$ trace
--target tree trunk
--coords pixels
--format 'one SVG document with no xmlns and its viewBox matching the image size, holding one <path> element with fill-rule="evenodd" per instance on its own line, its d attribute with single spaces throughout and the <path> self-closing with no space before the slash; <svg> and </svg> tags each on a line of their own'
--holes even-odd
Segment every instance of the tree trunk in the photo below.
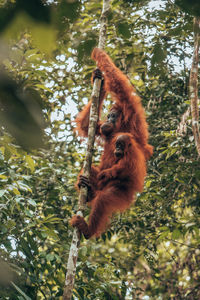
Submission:
<svg viewBox="0 0 200 300">
<path fill-rule="evenodd" d="M 181 121 L 178 126 L 177 130 L 177 134 L 181 136 L 186 135 L 187 131 L 187 127 L 188 119 L 191 114 L 191 107 L 188 107 L 188 108 L 182 116 L 181 119 Z"/>
<path fill-rule="evenodd" d="M 189 88 L 191 105 L 192 125 L 193 133 L 196 147 L 199 157 L 200 155 L 200 139 L 199 126 L 199 122 L 198 95 L 198 75 L 199 49 L 200 29 L 200 18 L 195 17 L 194 20 L 194 49 L 192 65 L 190 73 Z"/>
</svg>

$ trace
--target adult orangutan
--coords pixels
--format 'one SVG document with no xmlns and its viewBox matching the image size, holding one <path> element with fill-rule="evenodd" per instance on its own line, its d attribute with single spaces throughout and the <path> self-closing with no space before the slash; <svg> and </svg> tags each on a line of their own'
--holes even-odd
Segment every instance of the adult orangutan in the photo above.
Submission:
<svg viewBox="0 0 200 300">
<path fill-rule="evenodd" d="M 92 166 L 90 181 L 85 177 L 80 175 L 78 182 L 79 186 L 84 185 L 88 186 L 89 191 L 88 196 L 89 205 L 91 206 L 91 212 L 89 218 L 89 224 L 86 223 L 83 217 L 75 216 L 71 219 L 72 226 L 76 226 L 79 230 L 87 239 L 93 236 L 98 236 L 105 230 L 110 218 L 112 214 L 118 211 L 125 211 L 135 199 L 135 194 L 142 191 L 146 174 L 146 160 L 141 147 L 135 140 L 130 133 L 116 133 L 111 142 L 109 156 L 106 151 L 103 153 L 99 167 Z"/>
<path fill-rule="evenodd" d="M 107 122 L 98 122 L 96 134 L 102 136 L 105 142 L 104 151 L 109 151 L 109 144 L 115 134 L 119 132 L 126 132 L 131 133 L 135 140 L 141 147 L 147 161 L 153 153 L 153 147 L 148 144 L 148 126 L 146 120 L 145 113 L 141 103 L 140 97 L 136 95 L 135 89 L 131 84 L 128 79 L 114 64 L 107 54 L 102 50 L 95 47 L 92 53 L 92 57 L 97 63 L 99 69 L 94 73 L 93 78 L 97 77 L 101 79 L 101 72 L 103 72 L 103 83 L 101 89 L 99 103 L 100 101 L 99 110 L 99 116 L 100 116 L 103 100 L 109 91 L 111 94 L 115 102 L 112 107 L 107 117 Z M 91 100 L 76 117 L 78 135 L 86 137 L 88 135 L 89 115 L 91 104 Z"/>
</svg>

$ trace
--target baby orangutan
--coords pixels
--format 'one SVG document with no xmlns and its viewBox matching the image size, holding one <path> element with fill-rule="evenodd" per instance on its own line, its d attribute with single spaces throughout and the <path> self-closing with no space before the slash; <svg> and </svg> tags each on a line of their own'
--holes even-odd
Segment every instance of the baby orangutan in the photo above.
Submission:
<svg viewBox="0 0 200 300">
<path fill-rule="evenodd" d="M 121 212 L 128 208 L 134 201 L 136 192 L 141 192 L 143 189 L 144 181 L 146 174 L 146 162 L 144 153 L 141 148 L 141 147 L 135 140 L 130 133 L 117 133 L 111 141 L 110 148 L 111 149 L 109 157 L 103 153 L 99 167 L 92 166 L 90 180 L 80 174 L 77 186 L 86 185 L 88 188 L 88 202 L 91 207 L 91 210 L 89 218 L 89 224 L 86 223 L 83 217 L 77 216 L 73 216 L 71 220 L 71 225 L 76 226 L 83 235 L 88 239 L 93 236 L 98 236 L 105 230 L 110 218 L 112 214 L 121 211 Z"/>
</svg>

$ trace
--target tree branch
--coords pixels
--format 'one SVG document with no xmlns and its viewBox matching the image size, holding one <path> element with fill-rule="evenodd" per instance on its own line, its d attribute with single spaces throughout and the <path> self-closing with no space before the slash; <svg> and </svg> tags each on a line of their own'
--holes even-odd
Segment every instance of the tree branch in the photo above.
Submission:
<svg viewBox="0 0 200 300">
<path fill-rule="evenodd" d="M 182 115 L 181 120 L 181 121 L 178 126 L 177 130 L 177 134 L 181 136 L 185 135 L 187 132 L 187 125 L 188 119 L 191 113 L 191 107 L 188 107 L 184 114 Z"/>
<path fill-rule="evenodd" d="M 190 73 L 189 88 L 190 97 L 191 105 L 192 125 L 193 133 L 196 147 L 199 157 L 200 155 L 200 140 L 199 123 L 199 119 L 198 98 L 198 71 L 199 53 L 200 25 L 200 18 L 195 16 L 194 21 L 194 49 L 192 65 Z"/>
<path fill-rule="evenodd" d="M 92 94 L 92 103 L 90 113 L 90 119 L 88 133 L 88 140 L 86 152 L 86 157 L 83 168 L 83 175 L 89 177 L 90 173 L 92 158 L 93 148 L 95 137 L 97 121 L 98 121 L 98 103 L 100 92 L 101 83 L 101 79 L 96 78 L 94 82 Z M 73 236 L 70 249 L 67 267 L 67 271 L 66 275 L 64 291 L 63 296 L 63 300 L 70 300 L 72 296 L 76 272 L 76 264 L 78 256 L 78 252 L 80 241 L 80 235 L 77 229 L 74 228 Z M 110 0 L 103 0 L 103 6 L 102 13 L 100 19 L 100 27 L 99 42 L 98 47 L 104 50 L 106 39 L 107 17 L 110 7 Z M 87 195 L 87 188 L 81 187 L 79 196 L 79 200 L 78 204 L 79 208 L 77 215 L 83 216 L 83 213 L 85 206 Z"/>
</svg>

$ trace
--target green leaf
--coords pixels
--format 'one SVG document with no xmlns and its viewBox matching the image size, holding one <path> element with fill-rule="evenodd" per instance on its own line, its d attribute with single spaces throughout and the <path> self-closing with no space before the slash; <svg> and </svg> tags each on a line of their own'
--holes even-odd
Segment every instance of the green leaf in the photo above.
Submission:
<svg viewBox="0 0 200 300">
<path fill-rule="evenodd" d="M 96 36 L 92 35 L 90 36 L 89 36 L 87 40 L 81 41 L 77 49 L 78 51 L 78 58 L 80 62 L 81 62 L 84 57 L 89 55 L 91 52 L 91 51 L 96 44 Z"/>
<path fill-rule="evenodd" d="M 82 247 L 81 248 L 81 254 L 84 258 L 87 254 L 87 248 L 88 247 L 84 246 Z"/>
<path fill-rule="evenodd" d="M 55 241 L 59 240 L 59 237 L 55 231 L 48 228 L 44 226 L 42 230 L 44 231 L 42 233 L 43 237 L 47 238 L 45 237 L 50 237 L 55 240 L 57 240 Z"/>
<path fill-rule="evenodd" d="M 48 92 L 53 93 L 53 91 L 49 88 L 44 85 L 40 84 L 37 84 L 34 86 L 45 91 L 50 91 Z"/>
<path fill-rule="evenodd" d="M 174 149 L 169 149 L 167 152 L 166 160 L 167 160 L 177 152 L 177 148 L 172 148 Z"/>
<path fill-rule="evenodd" d="M 16 226 L 16 222 L 13 220 L 9 220 L 6 225 L 7 225 L 8 228 L 11 229 Z"/>
<path fill-rule="evenodd" d="M 118 23 L 117 25 L 117 29 L 118 33 L 124 37 L 125 38 L 130 38 L 131 36 L 129 25 L 130 24 L 123 22 L 125 23 Z"/>
<path fill-rule="evenodd" d="M 17 181 L 17 184 L 20 190 L 25 191 L 31 192 L 32 194 L 32 191 L 30 187 L 28 185 L 21 181 Z"/>
<path fill-rule="evenodd" d="M 153 53 L 152 60 L 151 59 L 152 65 L 153 65 L 157 63 L 158 64 L 162 64 L 166 57 L 167 52 L 166 51 L 163 47 L 161 43 L 159 42 L 157 42 L 154 47 Z"/>
<path fill-rule="evenodd" d="M 20 191 L 16 188 L 13 188 L 12 191 L 13 191 L 15 195 L 21 195 Z"/>
<path fill-rule="evenodd" d="M 172 239 L 176 239 L 180 238 L 182 234 L 181 234 L 180 230 L 176 229 L 172 232 Z"/>
<path fill-rule="evenodd" d="M 28 166 L 33 174 L 34 171 L 35 169 L 35 163 L 31 156 L 27 155 L 26 154 L 25 159 L 26 161 Z"/>
<path fill-rule="evenodd" d="M 23 296 L 25 300 L 33 300 L 25 294 L 20 288 L 11 281 L 11 283 L 18 292 Z"/>
<path fill-rule="evenodd" d="M 42 223 L 53 223 L 51 224 L 58 223 L 61 219 L 60 218 L 53 216 L 55 215 L 51 215 L 47 217 L 42 220 Z"/>
<path fill-rule="evenodd" d="M 55 256 L 52 254 L 47 254 L 46 259 L 48 260 L 46 261 L 51 261 L 55 259 Z"/>
<path fill-rule="evenodd" d="M 5 190 L 0 190 L 0 197 L 1 197 L 8 191 Z"/>
<path fill-rule="evenodd" d="M 28 209 L 24 209 L 26 210 L 24 211 L 26 215 L 27 216 L 31 218 L 33 217 L 33 211 Z"/>
<path fill-rule="evenodd" d="M 38 204 L 34 201 L 36 200 L 30 199 L 28 199 L 28 203 L 32 205 L 32 206 L 36 206 Z"/>
<path fill-rule="evenodd" d="M 166 238 L 164 237 L 168 237 L 170 233 L 169 230 L 167 231 L 162 232 L 159 236 L 159 240 L 162 240 Z"/>
</svg>

